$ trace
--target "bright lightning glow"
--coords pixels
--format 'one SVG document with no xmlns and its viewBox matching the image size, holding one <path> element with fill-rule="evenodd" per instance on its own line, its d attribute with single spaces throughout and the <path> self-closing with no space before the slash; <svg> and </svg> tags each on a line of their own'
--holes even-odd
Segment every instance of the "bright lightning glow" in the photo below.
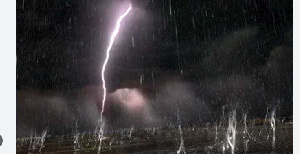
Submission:
<svg viewBox="0 0 300 157">
<path fill-rule="evenodd" d="M 103 93 L 104 91 L 103 95 L 102 106 L 101 116 L 100 119 L 102 123 L 102 117 L 104 110 L 106 98 L 106 86 L 104 73 L 105 73 L 106 66 L 108 62 L 110 54 L 110 51 L 114 42 L 115 38 L 117 35 L 119 31 L 120 25 L 120 24 L 125 17 L 127 16 L 131 9 L 131 5 L 129 5 L 129 6 L 125 13 L 121 15 L 117 21 L 115 30 L 113 31 L 111 36 L 110 39 L 109 45 L 106 52 L 106 56 L 102 69 L 101 73 L 102 79 L 102 83 Z"/>
<path fill-rule="evenodd" d="M 102 68 L 101 74 L 102 80 L 103 96 L 102 105 L 100 117 L 100 127 L 99 138 L 100 142 L 98 150 L 98 153 L 100 153 L 101 149 L 101 145 L 103 134 L 103 129 L 104 125 L 103 120 L 103 113 L 105 108 L 106 94 L 107 94 L 106 90 L 105 75 L 104 76 L 105 72 L 106 66 L 108 62 L 110 54 L 111 49 L 116 37 L 118 33 L 120 28 L 120 24 L 124 18 L 128 15 L 131 9 L 131 3 L 125 13 L 122 14 L 118 19 L 116 23 L 116 26 L 114 30 L 111 35 L 109 45 L 106 52 L 106 57 L 103 65 Z"/>
</svg>

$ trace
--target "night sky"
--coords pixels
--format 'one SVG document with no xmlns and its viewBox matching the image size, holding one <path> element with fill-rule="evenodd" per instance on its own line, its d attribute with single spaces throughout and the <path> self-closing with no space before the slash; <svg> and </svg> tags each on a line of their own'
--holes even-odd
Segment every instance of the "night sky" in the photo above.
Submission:
<svg viewBox="0 0 300 157">
<path fill-rule="evenodd" d="M 280 108 L 279 116 L 292 116 L 293 62 L 293 39 L 293 7 L 292 0 L 180 0 L 137 0 L 131 2 L 134 8 L 122 24 L 119 35 L 112 49 L 106 75 L 109 93 L 121 88 L 139 88 L 151 98 L 163 91 L 160 87 L 170 82 L 177 81 L 192 86 L 192 90 L 195 96 L 208 103 L 212 111 L 219 112 L 222 105 L 232 102 L 238 102 L 246 106 L 249 111 L 257 111 L 259 117 L 266 113 L 266 106 L 272 108 L 275 104 L 279 104 Z M 47 0 L 43 1 L 33 0 L 17 0 L 17 107 L 22 106 L 23 98 L 18 93 L 33 91 L 56 93 L 72 92 L 84 89 L 89 86 L 101 86 L 101 79 L 100 74 L 108 41 L 117 17 L 126 9 L 128 1 L 122 0 Z M 22 117 L 21 110 L 17 116 Z M 143 81 L 142 87 L 140 81 L 141 77 Z"/>
</svg>

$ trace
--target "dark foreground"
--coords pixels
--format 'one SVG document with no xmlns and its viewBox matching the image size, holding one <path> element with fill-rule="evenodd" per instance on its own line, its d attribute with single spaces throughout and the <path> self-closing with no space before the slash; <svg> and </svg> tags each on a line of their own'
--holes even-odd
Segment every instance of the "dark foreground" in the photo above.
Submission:
<svg viewBox="0 0 300 157">
<path fill-rule="evenodd" d="M 235 138 L 233 134 L 228 132 L 228 127 L 226 126 L 209 125 L 205 126 L 191 126 L 182 128 L 182 136 L 180 134 L 179 127 L 169 128 L 148 128 L 141 130 L 136 130 L 132 128 L 124 129 L 105 134 L 106 138 L 102 142 L 102 146 L 101 153 L 126 153 L 130 154 L 139 153 L 144 153 L 148 154 L 153 153 L 253 153 L 257 154 L 270 153 L 293 153 L 293 123 L 281 123 L 276 125 L 275 132 L 269 124 L 263 125 L 250 125 L 238 124 L 236 128 Z M 47 135 L 38 137 L 17 138 L 17 153 L 98 153 L 99 140 L 93 134 L 83 133 L 81 134 L 77 134 L 65 136 L 51 136 Z M 275 133 L 275 137 L 273 139 L 273 133 Z"/>
</svg>

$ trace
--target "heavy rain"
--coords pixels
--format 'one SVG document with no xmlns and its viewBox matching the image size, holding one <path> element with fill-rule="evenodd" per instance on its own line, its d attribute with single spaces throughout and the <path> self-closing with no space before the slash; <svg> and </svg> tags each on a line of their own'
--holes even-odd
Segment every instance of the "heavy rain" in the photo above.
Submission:
<svg viewBox="0 0 300 157">
<path fill-rule="evenodd" d="M 16 153 L 49 153 L 148 154 L 173 154 L 243 153 L 293 153 L 293 0 L 287 0 L 114 0 L 57 0 L 53 1 L 17 0 L 17 134 Z"/>
</svg>

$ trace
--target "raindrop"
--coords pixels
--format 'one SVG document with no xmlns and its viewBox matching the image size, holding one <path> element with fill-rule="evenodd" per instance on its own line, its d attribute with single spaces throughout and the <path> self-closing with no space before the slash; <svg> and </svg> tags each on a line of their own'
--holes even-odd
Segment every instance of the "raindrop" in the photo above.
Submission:
<svg viewBox="0 0 300 157">
<path fill-rule="evenodd" d="M 132 46 L 134 49 L 135 45 L 134 37 L 131 38 L 132 42 Z"/>
</svg>

